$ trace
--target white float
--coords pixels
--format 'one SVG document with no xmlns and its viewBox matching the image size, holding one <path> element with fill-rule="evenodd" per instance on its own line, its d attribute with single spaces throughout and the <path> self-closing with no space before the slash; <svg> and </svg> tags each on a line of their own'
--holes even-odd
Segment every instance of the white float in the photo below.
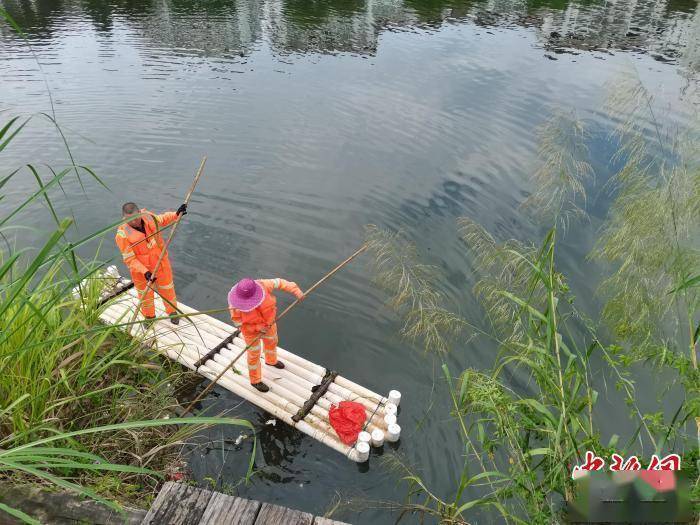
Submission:
<svg viewBox="0 0 700 525">
<path fill-rule="evenodd" d="M 356 444 L 355 450 L 357 451 L 357 462 L 364 462 L 368 460 L 370 451 L 370 446 L 368 442 L 363 441 Z"/>
<path fill-rule="evenodd" d="M 388 401 L 398 407 L 400 403 L 401 399 L 401 393 L 397 390 L 391 390 L 388 395 Z"/>
<path fill-rule="evenodd" d="M 395 442 L 399 440 L 401 431 L 401 427 L 395 423 L 391 423 L 393 424 L 388 425 L 386 436 L 386 440 L 390 442 Z"/>
<path fill-rule="evenodd" d="M 380 447 L 384 444 L 385 435 L 383 431 L 378 429 L 375 429 L 371 434 L 371 440 L 372 446 L 376 447 Z"/>
</svg>

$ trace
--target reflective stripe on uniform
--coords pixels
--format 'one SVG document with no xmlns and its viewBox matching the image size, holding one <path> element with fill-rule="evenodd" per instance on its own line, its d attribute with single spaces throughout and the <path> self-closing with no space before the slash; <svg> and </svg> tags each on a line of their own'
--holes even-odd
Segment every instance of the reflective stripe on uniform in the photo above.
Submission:
<svg viewBox="0 0 700 525">
<path fill-rule="evenodd" d="M 163 290 L 168 289 L 170 289 L 174 288 L 174 283 L 171 282 L 170 284 L 166 285 L 162 285 L 158 284 L 158 288 Z"/>
<path fill-rule="evenodd" d="M 279 278 L 275 278 L 274 281 L 274 287 L 275 289 L 279 289 L 281 285 L 281 282 Z"/>
<path fill-rule="evenodd" d="M 255 363 L 257 364 L 249 364 L 248 367 L 249 370 L 256 370 L 260 367 L 260 363 Z"/>
<path fill-rule="evenodd" d="M 122 257 L 126 262 L 126 259 L 131 257 L 135 257 L 135 253 L 132 251 L 128 252 L 126 252 L 122 253 Z"/>
</svg>

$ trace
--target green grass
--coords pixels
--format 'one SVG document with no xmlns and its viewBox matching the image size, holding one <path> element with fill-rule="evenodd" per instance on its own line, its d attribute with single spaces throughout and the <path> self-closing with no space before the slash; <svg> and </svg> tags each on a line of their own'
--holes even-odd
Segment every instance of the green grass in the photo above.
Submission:
<svg viewBox="0 0 700 525">
<path fill-rule="evenodd" d="M 119 223 L 109 224 L 83 237 L 75 238 L 71 220 L 57 217 L 51 193 L 59 190 L 66 177 L 78 176 L 81 171 L 97 178 L 93 171 L 76 166 L 71 154 L 69 166 L 60 170 L 47 169 L 43 172 L 29 164 L 0 175 L 0 192 L 12 187 L 14 177 L 30 177 L 36 181 L 36 190 L 0 216 L 0 236 L 3 240 L 0 262 L 0 480 L 4 483 L 41 483 L 72 490 L 119 510 L 118 500 L 143 505 L 162 481 L 166 467 L 177 458 L 186 439 L 205 425 L 224 424 L 253 428 L 248 421 L 232 418 L 168 418 L 177 402 L 176 391 L 187 373 L 178 365 L 146 348 L 115 326 L 99 323 L 99 301 L 105 264 L 96 258 L 84 262 L 77 256 L 77 249 L 96 250 L 97 243 Z M 55 229 L 41 233 L 41 246 L 15 248 L 15 234 L 21 227 L 22 213 L 44 210 Z M 29 119 L 12 118 L 0 128 L 0 159 L 13 142 L 20 139 Z M 26 522 L 33 522 L 31 516 L 2 504 L 0 509 Z M 250 476 L 255 452 L 255 442 L 248 472 Z"/>
</svg>

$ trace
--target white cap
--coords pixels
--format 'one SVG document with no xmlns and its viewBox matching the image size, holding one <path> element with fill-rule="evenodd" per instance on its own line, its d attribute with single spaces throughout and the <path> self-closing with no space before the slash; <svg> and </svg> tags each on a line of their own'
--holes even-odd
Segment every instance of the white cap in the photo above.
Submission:
<svg viewBox="0 0 700 525">
<path fill-rule="evenodd" d="M 368 460 L 369 456 L 370 448 L 369 443 L 362 441 L 356 444 L 356 450 L 358 454 L 358 458 L 359 462 L 363 462 Z"/>
<path fill-rule="evenodd" d="M 394 423 L 388 425 L 387 433 L 386 437 L 387 441 L 394 442 L 398 440 L 401 432 L 401 428 L 398 424 Z"/>
<path fill-rule="evenodd" d="M 397 412 L 397 406 L 394 404 L 389 402 L 385 405 L 384 410 L 385 414 L 396 414 Z"/>
<path fill-rule="evenodd" d="M 368 443 L 371 441 L 371 437 L 370 433 L 365 431 L 361 431 L 358 436 L 358 442 L 364 442 Z"/>
<path fill-rule="evenodd" d="M 401 397 L 401 393 L 397 390 L 391 390 L 388 395 L 388 401 L 398 406 L 400 403 Z"/>
<path fill-rule="evenodd" d="M 379 429 L 374 429 L 371 434 L 372 440 L 372 445 L 376 447 L 382 446 L 384 441 L 384 433 L 383 431 Z"/>
<path fill-rule="evenodd" d="M 395 424 L 397 420 L 397 418 L 395 414 L 389 414 L 389 413 L 384 416 L 384 421 L 388 424 L 386 425 Z"/>
</svg>

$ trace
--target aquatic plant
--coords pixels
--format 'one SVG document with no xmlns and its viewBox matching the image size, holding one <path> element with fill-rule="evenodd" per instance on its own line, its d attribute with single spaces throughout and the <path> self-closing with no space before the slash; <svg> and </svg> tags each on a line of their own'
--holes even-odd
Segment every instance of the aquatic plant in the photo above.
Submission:
<svg viewBox="0 0 700 525">
<path fill-rule="evenodd" d="M 564 278 L 555 268 L 556 229 L 551 230 L 540 247 L 520 246 L 514 243 L 499 244 L 472 222 L 460 220 L 463 239 L 481 262 L 482 278 L 477 286 L 478 294 L 485 299 L 495 329 L 489 339 L 497 345 L 499 353 L 493 368 L 487 371 L 467 369 L 454 376 L 445 363 L 442 367 L 452 405 L 452 415 L 457 422 L 465 450 L 462 477 L 449 502 L 432 494 L 418 475 L 400 458 L 389 459 L 411 486 L 406 504 L 412 512 L 435 515 L 442 522 L 467 522 L 466 512 L 477 507 L 491 507 L 508 520 L 548 523 L 556 517 L 558 502 L 572 495 L 571 466 L 580 461 L 586 449 L 601 449 L 593 417 L 593 410 L 598 396 L 590 371 L 589 361 L 593 353 L 607 351 L 589 334 L 582 346 L 577 313 Z M 372 228 L 369 234 L 373 246 L 384 246 L 384 264 L 393 270 L 376 273 L 377 279 L 391 294 L 405 293 L 405 287 L 396 290 L 392 276 L 400 267 L 402 273 L 411 274 L 402 255 L 412 247 L 407 238 L 398 243 L 398 234 Z M 527 388 L 519 389 L 508 386 L 514 373 Z M 390 243 L 397 248 L 390 264 L 386 248 Z M 475 325 L 465 320 L 458 320 L 452 328 Z M 418 302 L 404 307 L 423 310 Z M 420 509 L 416 505 L 416 499 L 422 499 Z M 412 319 L 421 314 L 412 311 Z M 479 329 L 477 334 L 489 334 Z"/>
<path fill-rule="evenodd" d="M 696 356 L 699 331 L 700 253 L 700 161 L 696 127 L 679 137 L 663 131 L 655 116 L 653 99 L 637 79 L 626 79 L 610 97 L 609 110 L 618 127 L 611 136 L 618 150 L 613 160 L 620 169 L 606 186 L 613 194 L 613 202 L 591 257 L 611 263 L 611 272 L 600 287 L 606 301 L 600 321 L 592 320 L 578 309 L 564 277 L 556 268 L 556 238 L 565 233 L 572 220 L 586 217 L 586 188 L 596 179 L 586 148 L 587 128 L 573 113 L 557 112 L 540 130 L 542 167 L 532 176 L 533 192 L 523 205 L 552 226 L 540 245 L 511 240 L 499 242 L 471 218 L 458 219 L 458 234 L 468 249 L 479 279 L 473 291 L 483 306 L 487 325 L 460 317 L 439 292 L 439 273 L 423 263 L 406 234 L 368 227 L 368 242 L 375 255 L 374 274 L 404 322 L 402 334 L 443 359 L 443 375 L 463 447 L 463 473 L 449 496 L 434 493 L 415 468 L 398 455 L 387 460 L 409 487 L 406 500 L 389 506 L 405 514 L 435 517 L 440 523 L 465 523 L 475 511 L 495 512 L 508 523 L 551 523 L 561 521 L 562 504 L 573 496 L 572 466 L 580 462 L 586 450 L 647 453 L 683 452 L 692 464 L 699 451 L 687 434 L 687 424 L 700 415 L 700 386 Z M 628 365 L 638 361 L 674 375 L 687 395 L 671 418 L 661 412 L 645 413 L 637 406 L 636 384 Z M 622 444 L 616 434 L 603 444 L 596 420 L 596 403 L 606 377 L 612 377 L 638 428 Z M 470 337 L 479 337 L 499 351 L 492 368 L 485 370 L 466 369 L 453 374 L 442 357 L 447 349 L 462 350 Z M 591 374 L 591 360 L 605 364 L 603 378 Z"/>
<path fill-rule="evenodd" d="M 609 83 L 606 110 L 614 126 L 608 137 L 616 151 L 612 158 L 615 174 L 603 185 L 613 199 L 590 258 L 608 264 L 611 270 L 598 288 L 604 303 L 602 319 L 613 332 L 617 353 L 626 363 L 641 362 L 672 373 L 667 390 L 679 383 L 687 394 L 672 425 L 658 424 L 657 432 L 673 436 L 677 430 L 700 414 L 700 375 L 697 361 L 698 341 L 700 334 L 700 149 L 700 120 L 694 111 L 684 130 L 664 123 L 657 116 L 665 110 L 645 87 L 634 70 L 628 70 Z M 561 169 L 572 174 L 568 176 L 533 176 L 534 194 L 544 213 L 559 219 L 572 213 L 582 216 L 586 212 L 571 201 L 563 208 L 558 201 L 547 201 L 542 195 L 576 195 L 585 202 L 586 190 L 577 174 L 587 172 L 590 165 L 584 145 L 570 141 L 561 152 L 550 147 L 542 150 L 544 166 L 553 165 L 552 159 L 580 159 L 553 163 L 570 167 Z M 553 143 L 557 132 L 566 137 L 573 126 L 576 136 L 585 137 L 588 133 L 582 123 L 573 123 L 557 115 L 545 125 L 544 143 Z M 661 413 L 645 415 L 650 424 L 664 421 Z M 700 424 L 697 443 L 700 447 Z"/>
</svg>

